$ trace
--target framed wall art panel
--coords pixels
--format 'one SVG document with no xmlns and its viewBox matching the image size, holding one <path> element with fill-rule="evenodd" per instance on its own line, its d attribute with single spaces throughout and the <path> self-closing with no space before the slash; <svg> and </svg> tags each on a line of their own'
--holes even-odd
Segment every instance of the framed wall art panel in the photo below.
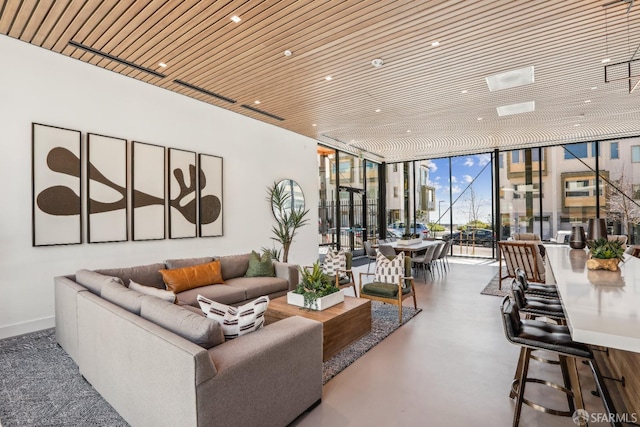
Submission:
<svg viewBox="0 0 640 427">
<path fill-rule="evenodd" d="M 157 240 L 166 238 L 165 227 L 165 195 L 166 178 L 165 155 L 165 148 L 161 146 L 137 142 L 132 142 L 132 157 L 131 161 L 132 175 L 132 237 L 133 241 L 142 240 Z"/>
<path fill-rule="evenodd" d="M 128 230 L 127 213 L 128 209 L 127 196 L 127 141 L 123 139 L 89 133 L 87 144 L 87 201 L 88 223 L 88 243 L 113 242 L 127 241 L 128 237 Z"/>
<path fill-rule="evenodd" d="M 197 202 L 196 179 L 196 152 L 170 148 L 168 149 L 169 157 L 168 165 L 169 171 L 169 237 L 174 239 L 177 238 L 188 238 L 197 236 Z"/>
<path fill-rule="evenodd" d="M 222 214 L 223 202 L 223 158 L 204 154 L 199 154 L 198 158 L 199 174 L 199 224 L 201 237 L 223 236 L 223 218 Z"/>
<path fill-rule="evenodd" d="M 32 246 L 81 244 L 82 240 L 82 227 L 81 178 L 81 132 L 42 124 L 32 123 Z"/>
</svg>

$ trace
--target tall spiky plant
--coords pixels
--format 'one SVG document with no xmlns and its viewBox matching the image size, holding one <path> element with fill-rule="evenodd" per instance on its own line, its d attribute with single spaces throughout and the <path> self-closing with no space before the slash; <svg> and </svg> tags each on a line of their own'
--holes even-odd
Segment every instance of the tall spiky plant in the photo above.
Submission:
<svg viewBox="0 0 640 427">
<path fill-rule="evenodd" d="M 286 190 L 286 185 L 281 185 L 275 181 L 267 190 L 269 195 L 267 199 L 272 205 L 273 211 L 277 224 L 272 227 L 272 231 L 274 235 L 272 239 L 282 244 L 282 262 L 288 262 L 288 258 L 289 250 L 299 228 L 307 224 L 309 218 L 305 218 L 309 211 L 301 207 L 296 209 L 292 204 L 291 193 Z"/>
</svg>

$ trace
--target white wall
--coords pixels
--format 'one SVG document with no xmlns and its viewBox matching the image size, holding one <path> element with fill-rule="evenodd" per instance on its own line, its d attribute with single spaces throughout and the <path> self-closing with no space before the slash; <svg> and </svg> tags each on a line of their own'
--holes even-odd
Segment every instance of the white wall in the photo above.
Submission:
<svg viewBox="0 0 640 427">
<path fill-rule="evenodd" d="M 235 113 L 203 103 L 37 47 L 0 35 L 0 179 L 2 183 L 2 204 L 0 216 L 0 338 L 54 326 L 53 276 L 73 273 L 79 268 L 102 268 L 159 262 L 167 258 L 244 253 L 273 243 L 270 229 L 274 222 L 266 196 L 266 188 L 275 180 L 292 177 L 302 186 L 310 212 L 309 225 L 302 228 L 292 247 L 289 261 L 304 265 L 317 259 L 317 205 L 318 201 L 316 141 Z M 46 247 L 31 247 L 31 126 L 34 122 L 82 131 L 83 145 L 89 132 L 220 156 L 224 158 L 224 237 L 137 242 L 109 243 Z"/>
</svg>

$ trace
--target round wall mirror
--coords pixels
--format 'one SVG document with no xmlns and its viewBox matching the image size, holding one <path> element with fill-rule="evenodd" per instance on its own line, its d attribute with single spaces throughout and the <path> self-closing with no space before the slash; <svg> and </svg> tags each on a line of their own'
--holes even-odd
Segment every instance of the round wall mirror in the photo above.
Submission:
<svg viewBox="0 0 640 427">
<path fill-rule="evenodd" d="M 274 194 L 272 194 L 272 201 L 271 199 L 273 213 L 276 218 L 280 219 L 282 215 L 281 212 L 288 213 L 292 211 L 304 210 L 305 204 L 304 195 L 300 186 L 296 181 L 289 179 L 285 179 L 278 182 L 277 187 L 278 191 Z M 278 197 L 279 200 L 274 200 L 274 197 Z M 279 207 L 280 203 L 283 207 Z"/>
</svg>

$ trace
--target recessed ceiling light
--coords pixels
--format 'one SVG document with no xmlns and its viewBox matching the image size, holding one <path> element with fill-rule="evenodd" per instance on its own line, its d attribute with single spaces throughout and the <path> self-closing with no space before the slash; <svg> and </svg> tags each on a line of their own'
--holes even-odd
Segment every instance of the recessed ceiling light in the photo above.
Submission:
<svg viewBox="0 0 640 427">
<path fill-rule="evenodd" d="M 535 101 L 530 101 L 528 102 L 520 103 L 497 107 L 497 111 L 499 116 L 504 116 L 524 113 L 527 112 L 531 112 L 535 110 Z"/>
<path fill-rule="evenodd" d="M 325 80 L 329 81 L 332 80 L 332 77 L 330 76 L 327 76 L 326 75 Z"/>
<path fill-rule="evenodd" d="M 314 123 L 311 125 L 314 127 L 318 126 Z"/>
<path fill-rule="evenodd" d="M 477 120 L 480 121 L 484 119 L 482 117 L 478 117 Z"/>
<path fill-rule="evenodd" d="M 600 62 L 605 63 L 610 62 L 611 60 L 610 58 L 606 58 L 604 59 Z"/>
<path fill-rule="evenodd" d="M 158 63 L 159 66 L 163 68 L 164 68 L 168 65 L 166 63 L 162 62 Z"/>
<path fill-rule="evenodd" d="M 375 112 L 378 113 L 382 111 L 380 109 L 376 109 Z"/>
<path fill-rule="evenodd" d="M 578 127 L 581 125 L 579 124 L 574 124 L 574 127 Z"/>
<path fill-rule="evenodd" d="M 462 90 L 461 93 L 464 94 L 468 93 L 468 91 L 466 90 Z"/>
<path fill-rule="evenodd" d="M 238 23 L 241 21 L 241 18 L 236 15 L 235 15 L 230 18 L 233 22 Z"/>
<path fill-rule="evenodd" d="M 586 103 L 591 103 L 592 102 L 589 98 L 588 100 L 583 101 Z"/>
<path fill-rule="evenodd" d="M 526 85 L 534 82 L 534 66 L 526 67 L 493 75 L 485 78 L 490 91 L 494 91 Z"/>
<path fill-rule="evenodd" d="M 260 104 L 260 101 L 259 100 L 255 100 L 254 103 L 256 104 Z"/>
<path fill-rule="evenodd" d="M 290 56 L 292 55 L 292 51 L 288 50 L 285 50 L 284 53 L 285 56 Z"/>
<path fill-rule="evenodd" d="M 435 41 L 430 44 L 434 47 L 436 47 L 440 45 L 440 42 L 439 41 Z"/>
<path fill-rule="evenodd" d="M 594 86 L 589 89 L 594 90 L 595 90 L 599 87 L 596 86 Z"/>
<path fill-rule="evenodd" d="M 408 130 L 405 132 L 410 133 L 411 133 L 411 130 Z"/>
<path fill-rule="evenodd" d="M 371 61 L 371 63 L 372 65 L 377 68 L 382 66 L 384 63 L 383 59 L 377 58 L 376 58 Z"/>
</svg>

